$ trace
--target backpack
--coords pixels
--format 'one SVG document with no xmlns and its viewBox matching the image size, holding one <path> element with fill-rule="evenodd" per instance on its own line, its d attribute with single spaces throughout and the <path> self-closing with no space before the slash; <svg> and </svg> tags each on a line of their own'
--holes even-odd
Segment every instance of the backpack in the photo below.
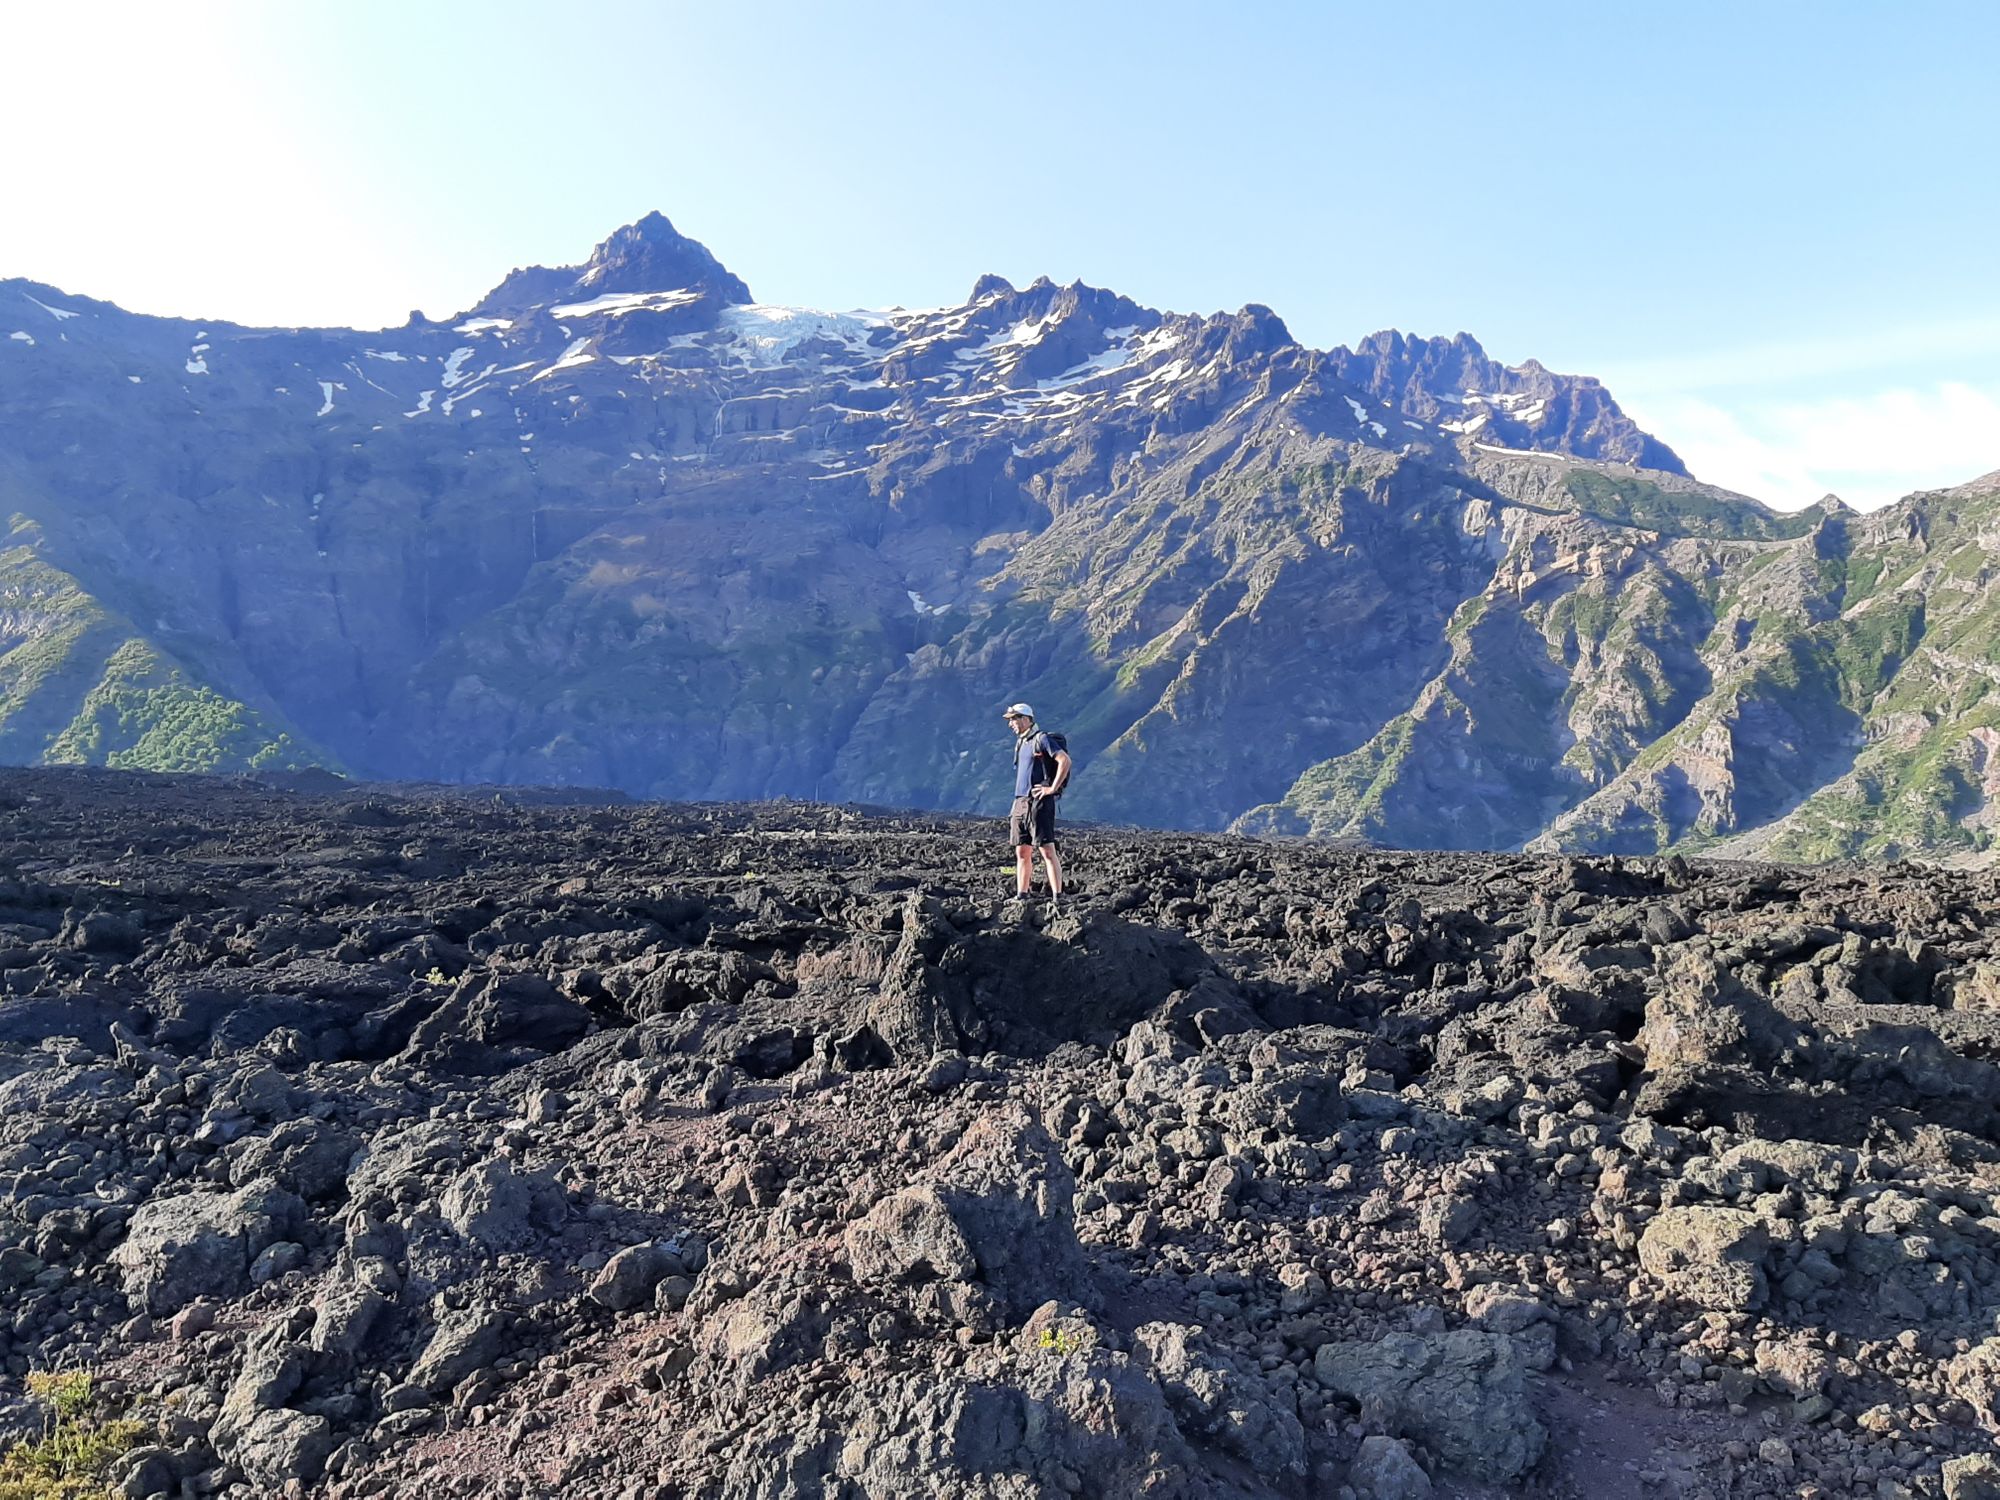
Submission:
<svg viewBox="0 0 2000 1500">
<path fill-rule="evenodd" d="M 1042 731 L 1052 752 L 1067 753 L 1066 737 L 1061 733 Z M 1053 783 L 1058 770 L 1058 765 L 1053 754 L 1046 754 L 1036 751 L 1035 760 L 1046 765 L 1048 782 Z M 1072 761 L 1072 779 L 1074 774 L 1074 762 Z M 1060 797 L 1063 792 L 1057 791 L 1055 795 Z"/>
</svg>

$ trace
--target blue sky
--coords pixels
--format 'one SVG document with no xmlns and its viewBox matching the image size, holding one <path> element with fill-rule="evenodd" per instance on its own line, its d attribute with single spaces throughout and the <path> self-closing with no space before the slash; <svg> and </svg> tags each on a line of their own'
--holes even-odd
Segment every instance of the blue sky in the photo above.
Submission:
<svg viewBox="0 0 2000 1500">
<path fill-rule="evenodd" d="M 765 300 L 834 308 L 959 302 L 981 272 L 1087 280 L 1178 311 L 1270 304 L 1302 340 L 1326 347 L 1390 326 L 1423 333 L 1473 332 L 1496 357 L 1597 375 L 1703 477 L 1790 506 L 1832 489 L 1861 505 L 2000 468 L 2000 112 L 1988 72 L 2000 48 L 2000 5 L 1982 4 L 1089 4 L 577 3 L 69 4 L 0 6 L 10 84 L 0 95 L 0 268 L 145 311 L 249 322 L 382 324 L 463 309 L 515 264 L 577 262 L 605 233 L 655 207 L 707 244 Z"/>
</svg>

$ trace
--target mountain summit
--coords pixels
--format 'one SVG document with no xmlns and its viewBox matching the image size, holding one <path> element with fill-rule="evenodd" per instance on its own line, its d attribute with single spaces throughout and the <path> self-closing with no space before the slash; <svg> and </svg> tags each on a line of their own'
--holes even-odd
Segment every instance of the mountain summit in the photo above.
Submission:
<svg viewBox="0 0 2000 1500">
<path fill-rule="evenodd" d="M 727 269 L 700 243 L 680 234 L 665 216 L 656 211 L 617 231 L 596 247 L 578 280 L 579 286 L 605 293 L 666 291 L 682 288 L 713 289 L 727 302 L 748 303 L 753 300 L 746 284 Z"/>
<path fill-rule="evenodd" d="M 582 266 L 515 270 L 466 315 L 382 332 L 257 329 L 138 316 L 28 282 L 0 282 L 0 758 L 199 769 L 320 764 L 381 777 L 607 785 L 658 798 L 797 796 L 995 811 L 997 706 L 1026 696 L 1070 736 L 1079 816 L 1457 847 L 1722 848 L 1793 855 L 1983 849 L 2000 776 L 2000 715 L 1990 706 L 1994 485 L 1918 497 L 1867 518 L 1824 505 L 1791 517 L 1698 482 L 1593 379 L 1495 361 L 1472 339 L 1381 333 L 1331 352 L 1302 347 L 1268 307 L 1202 317 L 1151 310 L 1104 288 L 982 277 L 955 308 L 835 312 L 763 304 L 705 248 L 656 213 L 609 236 Z"/>
<path fill-rule="evenodd" d="M 718 305 L 753 301 L 747 284 L 724 267 L 701 243 L 680 234 L 663 214 L 655 211 L 613 233 L 597 246 L 586 263 L 579 267 L 516 269 L 466 316 L 513 315 L 571 300 L 603 295 L 687 292 Z"/>
<path fill-rule="evenodd" d="M 1354 350 L 1336 349 L 1332 356 L 1342 376 L 1396 405 L 1404 414 L 1468 434 L 1478 433 L 1498 444 L 1529 448 L 1556 448 L 1572 454 L 1685 476 L 1683 461 L 1667 446 L 1632 423 L 1595 378 L 1555 375 L 1533 359 L 1513 368 L 1491 359 L 1476 340 L 1462 331 L 1452 339 L 1411 337 L 1389 329 L 1365 338 Z"/>
</svg>

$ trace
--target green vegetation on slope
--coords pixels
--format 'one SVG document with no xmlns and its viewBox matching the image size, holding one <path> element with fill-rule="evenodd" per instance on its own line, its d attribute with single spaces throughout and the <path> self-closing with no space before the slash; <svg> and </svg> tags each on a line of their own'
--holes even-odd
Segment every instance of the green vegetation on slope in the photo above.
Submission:
<svg viewBox="0 0 2000 1500">
<path fill-rule="evenodd" d="M 1302 772 L 1325 760 L 1358 754 L 1382 731 L 1384 709 L 1408 705 L 1451 658 L 1452 637 L 1478 615 L 1468 604 L 1492 578 L 1493 553 L 1478 525 L 1467 527 L 1469 495 L 1442 472 L 1402 461 L 1289 463 L 1249 449 L 1240 468 L 1216 474 L 1187 495 L 1173 476 L 1146 494 L 1150 532 L 1177 534 L 1164 568 L 1143 566 L 1140 548 L 1106 556 L 1097 615 L 1121 621 L 1118 689 L 1086 705 L 1085 728 L 1118 731 L 1091 765 L 1089 805 L 1094 815 L 1222 828 L 1241 815 L 1242 802 L 1281 798 Z M 1118 527 L 1136 507 L 1126 507 L 1105 524 Z"/>
<path fill-rule="evenodd" d="M 1301 773 L 1280 804 L 1259 809 L 1240 826 L 1354 835 L 1414 846 L 1507 845 L 1533 837 L 1553 815 L 1614 776 L 1693 705 L 1708 682 L 1696 649 L 1711 627 L 1710 605 L 1698 590 L 1667 568 L 1631 557 L 1628 550 L 1548 568 L 1538 565 L 1531 589 L 1492 587 L 1459 605 L 1446 631 L 1452 659 L 1412 705 L 1360 748 Z M 1509 561 L 1573 553 L 1575 528 L 1567 522 L 1523 534 Z"/>
<path fill-rule="evenodd" d="M 19 1441 L 0 1455 L 0 1500 L 100 1500 L 110 1494 L 110 1484 L 117 1461 L 150 1438 L 148 1428 L 135 1421 L 114 1419 L 102 1413 L 92 1377 L 86 1371 L 29 1374 L 26 1383 L 29 1394 L 44 1405 L 49 1414 L 41 1436 Z"/>
<path fill-rule="evenodd" d="M 1906 594 L 1885 599 L 1814 632 L 1824 643 L 1838 678 L 1842 703 L 1858 711 L 1866 708 L 1891 680 L 1925 633 L 1925 603 L 1920 595 Z"/>
<path fill-rule="evenodd" d="M 1244 832 L 1301 832 L 1314 837 L 1329 838 L 1366 831 L 1379 822 L 1384 798 L 1394 788 L 1414 741 L 1414 724 L 1411 714 L 1399 715 L 1365 745 L 1348 754 L 1319 763 L 1303 773 L 1282 802 L 1251 810 L 1237 826 Z"/>
<path fill-rule="evenodd" d="M 39 554 L 40 531 L 33 523 L 16 515 L 8 540 L 13 544 L 0 553 L 0 762 L 89 764 L 162 771 L 218 771 L 298 767 L 330 763 L 252 709 L 199 682 Z"/>
<path fill-rule="evenodd" d="M 114 622 L 71 578 L 44 562 L 34 549 L 40 533 L 25 517 L 14 516 L 7 549 L 0 551 L 0 761 L 25 764 L 39 759 L 49 739 L 66 725 L 101 670 L 104 657 L 120 634 Z"/>
<path fill-rule="evenodd" d="M 2000 602 L 1977 588 L 1932 591 L 1928 598 L 1912 592 L 1882 599 L 1851 624 L 1862 627 L 1844 646 L 1864 670 L 1871 660 L 1900 663 L 1923 653 L 1915 670 L 1875 669 L 1882 686 L 1868 703 L 1870 744 L 1857 756 L 1853 771 L 1810 796 L 1780 827 L 1767 849 L 1775 857 L 1799 860 L 1899 857 L 1916 852 L 1978 854 L 1994 847 L 1995 823 L 1985 807 L 1981 783 L 2000 744 L 2000 686 L 1990 674 L 1995 633 L 2000 627 Z M 1978 549 L 1966 548 L 1947 557 L 1945 572 L 1949 577 L 1977 577 L 1953 566 Z"/>
<path fill-rule="evenodd" d="M 1810 625 L 1792 600 L 1763 608 L 1745 654 L 1720 673 L 1711 693 L 1670 731 L 1644 748 L 1622 779 L 1559 823 L 1555 836 L 1561 847 L 1634 854 L 1674 848 L 1690 851 L 1777 818 L 1802 818 L 1815 831 L 1796 835 L 1817 850 L 1837 852 L 1827 830 L 1840 820 L 1825 802 L 1819 810 L 1800 806 L 1829 775 L 1854 765 L 1854 777 L 1841 777 L 1843 807 L 1875 797 L 1855 749 L 1902 667 L 1926 636 L 1926 601 L 1914 592 L 1863 598 L 1856 582 L 1874 583 L 1880 569 L 1857 575 L 1841 556 L 1814 555 L 1798 577 L 1824 597 L 1854 601 L 1846 612 Z"/>
<path fill-rule="evenodd" d="M 1980 792 L 1969 766 L 1975 730 L 2000 730 L 2000 710 L 1988 710 L 1975 718 L 1937 725 L 1912 744 L 1873 746 L 1859 758 L 1853 773 L 1812 796 L 1797 810 L 1767 848 L 1770 857 L 1809 862 L 1837 859 L 1899 858 L 1916 851 L 1979 853 L 1994 847 L 1994 831 L 1964 821 L 1979 806 Z"/>
<path fill-rule="evenodd" d="M 1744 539 L 1786 539 L 1804 536 L 1818 519 L 1815 512 L 1780 514 L 1749 501 L 1727 499 L 1695 491 L 1670 490 L 1637 476 L 1613 476 L 1586 469 L 1575 469 L 1564 477 L 1564 487 L 1582 512 L 1606 519 L 1675 536 Z"/>
<path fill-rule="evenodd" d="M 204 772 L 239 769 L 294 769 L 321 763 L 288 734 L 272 730 L 254 711 L 190 680 L 184 672 L 147 643 L 133 638 L 120 645 L 105 665 L 103 676 L 85 699 L 74 721 L 50 742 L 43 759 L 50 764 L 92 764 L 157 771 Z"/>
</svg>

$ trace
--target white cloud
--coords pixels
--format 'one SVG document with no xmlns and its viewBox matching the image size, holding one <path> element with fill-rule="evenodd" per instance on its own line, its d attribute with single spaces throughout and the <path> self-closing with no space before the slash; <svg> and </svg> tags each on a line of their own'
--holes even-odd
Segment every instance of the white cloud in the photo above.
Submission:
<svg viewBox="0 0 2000 1500">
<path fill-rule="evenodd" d="M 2000 468 L 2000 385 L 1947 381 L 1928 386 L 1890 387 L 1866 395 L 1719 404 L 1705 396 L 1656 392 L 1629 398 L 1612 387 L 1629 414 L 1677 450 L 1697 477 L 1787 509 L 1799 508 L 1830 492 L 1863 510 L 1887 504 L 1914 490 L 1949 487 Z"/>
</svg>

